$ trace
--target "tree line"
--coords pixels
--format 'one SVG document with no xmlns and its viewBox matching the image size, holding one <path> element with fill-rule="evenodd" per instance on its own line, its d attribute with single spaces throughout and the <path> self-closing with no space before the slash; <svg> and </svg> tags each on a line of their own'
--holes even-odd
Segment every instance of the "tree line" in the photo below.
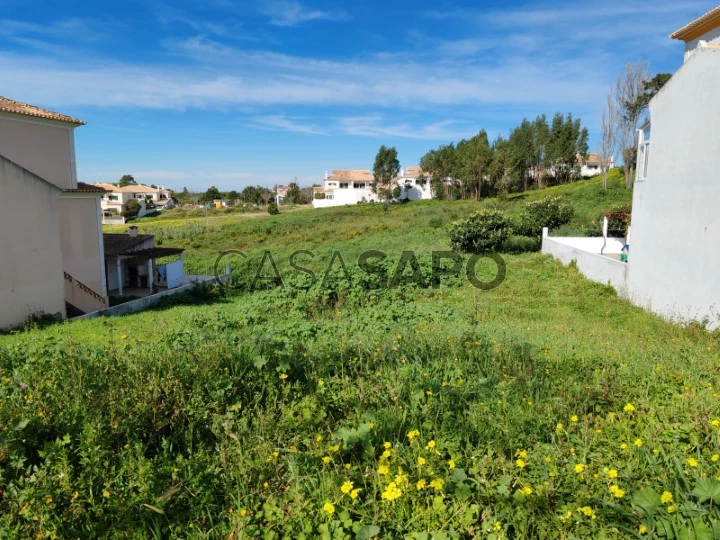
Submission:
<svg viewBox="0 0 720 540">
<path fill-rule="evenodd" d="M 588 151 L 588 130 L 570 114 L 556 113 L 550 121 L 544 114 L 531 121 L 526 118 L 505 137 L 499 136 L 491 143 L 484 128 L 471 138 L 448 144 L 429 151 L 422 157 L 419 164 L 423 172 L 431 176 L 431 183 L 436 199 L 460 199 L 479 198 L 570 182 L 579 177 L 579 165 L 577 157 L 586 158 Z"/>
</svg>

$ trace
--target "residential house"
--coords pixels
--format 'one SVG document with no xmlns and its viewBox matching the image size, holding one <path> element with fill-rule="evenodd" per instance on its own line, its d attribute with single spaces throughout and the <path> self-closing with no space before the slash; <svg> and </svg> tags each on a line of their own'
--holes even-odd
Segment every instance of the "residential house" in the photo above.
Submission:
<svg viewBox="0 0 720 540">
<path fill-rule="evenodd" d="M 633 189 L 631 232 L 628 238 L 543 238 L 543 252 L 552 254 L 566 263 L 574 259 L 581 272 L 593 280 L 611 284 L 632 302 L 672 320 L 704 322 L 710 328 L 720 328 L 720 225 L 718 172 L 720 168 L 720 102 L 717 98 L 717 90 L 720 86 L 720 6 L 675 32 L 670 37 L 685 42 L 684 63 L 649 103 L 649 120 L 638 133 L 637 174 Z M 629 250 L 627 263 L 618 261 L 618 251 Z"/>
<path fill-rule="evenodd" d="M 121 187 L 113 184 L 103 183 L 96 183 L 93 185 L 103 188 L 107 192 L 101 201 L 101 204 L 104 215 L 120 215 L 127 210 L 127 204 L 132 200 L 136 200 L 142 204 L 142 209 L 137 215 L 141 217 L 152 208 L 166 208 L 168 205 L 173 208 L 172 197 L 172 192 L 161 187 L 155 188 L 141 184 L 134 184 Z"/>
<path fill-rule="evenodd" d="M 275 189 L 275 196 L 276 204 L 279 205 L 284 203 L 287 196 L 287 192 L 289 191 L 290 187 L 289 185 L 278 185 Z"/>
<path fill-rule="evenodd" d="M 325 174 L 324 186 L 313 188 L 313 199 L 312 203 L 315 208 L 353 204 L 378 200 L 377 194 L 372 191 L 371 186 L 374 180 L 371 170 L 333 170 L 331 175 Z"/>
<path fill-rule="evenodd" d="M 177 288 L 185 283 L 184 269 L 183 248 L 156 247 L 154 236 L 147 234 L 139 234 L 137 227 L 131 226 L 128 234 L 115 234 L 105 233 L 103 237 L 109 293 L 112 296 L 147 296 L 156 290 Z M 159 264 L 158 259 L 163 260 Z"/>
<path fill-rule="evenodd" d="M 580 166 L 580 176 L 583 178 L 587 178 L 595 176 L 602 172 L 603 165 L 609 170 L 615 166 L 614 161 L 614 156 L 610 156 L 602 159 L 599 153 L 588 153 L 584 159 L 579 154 L 577 157 L 577 162 Z"/>
<path fill-rule="evenodd" d="M 424 174 L 420 167 L 412 166 L 400 170 L 399 176 L 395 179 L 395 183 L 403 190 L 399 199 L 417 200 L 433 198 L 433 194 L 430 181 L 431 179 L 429 175 Z"/>
<path fill-rule="evenodd" d="M 104 193 L 103 189 L 77 181 L 74 141 L 74 130 L 85 123 L 75 118 L 0 96 L 0 230 L 0 328 L 8 328 L 20 324 L 35 314 L 67 315 L 67 306 L 86 312 L 108 307 L 102 236 L 100 199 Z"/>
</svg>

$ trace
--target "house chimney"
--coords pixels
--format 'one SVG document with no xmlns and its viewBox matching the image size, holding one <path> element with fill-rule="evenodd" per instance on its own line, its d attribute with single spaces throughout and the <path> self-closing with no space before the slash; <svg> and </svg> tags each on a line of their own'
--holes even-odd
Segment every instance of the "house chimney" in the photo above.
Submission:
<svg viewBox="0 0 720 540">
<path fill-rule="evenodd" d="M 324 175 L 324 179 L 327 180 L 329 176 L 327 171 L 325 171 Z"/>
<path fill-rule="evenodd" d="M 133 226 L 129 227 L 129 236 L 132 237 L 137 237 L 138 235 L 138 227 L 136 226 Z"/>
</svg>

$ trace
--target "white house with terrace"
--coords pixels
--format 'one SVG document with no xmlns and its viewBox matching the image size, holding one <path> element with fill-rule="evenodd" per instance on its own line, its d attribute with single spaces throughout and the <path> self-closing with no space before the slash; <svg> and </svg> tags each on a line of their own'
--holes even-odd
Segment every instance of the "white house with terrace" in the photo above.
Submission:
<svg viewBox="0 0 720 540">
<path fill-rule="evenodd" d="M 371 170 L 333 170 L 331 175 L 325 174 L 324 186 L 313 188 L 313 207 L 317 208 L 355 204 L 363 202 L 379 201 L 379 196 L 371 190 L 374 177 Z M 392 186 L 399 186 L 402 190 L 399 198 L 412 200 L 427 199 L 432 198 L 432 194 L 429 177 L 424 177 L 422 171 L 418 166 L 400 170 L 400 174 L 392 181 Z M 379 185 L 378 190 L 382 189 L 386 186 Z"/>
<path fill-rule="evenodd" d="M 618 292 L 635 304 L 676 322 L 699 321 L 711 329 L 720 328 L 720 186 L 718 178 L 720 167 L 720 101 L 717 96 L 720 85 L 720 5 L 675 32 L 670 37 L 685 42 L 684 63 L 649 104 L 649 118 L 638 134 L 637 173 L 633 190 L 631 238 L 561 238 L 544 235 L 542 250 L 568 264 L 573 259 L 582 273 L 592 280 L 613 285 Z M 628 246 L 628 263 L 621 262 L 618 256 L 621 246 Z"/>
</svg>

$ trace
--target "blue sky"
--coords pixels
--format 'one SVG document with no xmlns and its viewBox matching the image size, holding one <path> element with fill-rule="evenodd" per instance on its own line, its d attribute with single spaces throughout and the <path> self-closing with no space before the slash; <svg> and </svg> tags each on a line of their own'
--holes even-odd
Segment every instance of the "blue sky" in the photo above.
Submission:
<svg viewBox="0 0 720 540">
<path fill-rule="evenodd" d="M 485 127 L 492 139 L 528 117 L 559 111 L 580 117 L 591 132 L 591 150 L 595 149 L 600 113 L 605 94 L 627 61 L 648 61 L 653 72 L 674 72 L 682 61 L 682 43 L 668 39 L 668 34 L 714 6 L 706 2 L 615 0 L 581 2 L 399 1 L 330 2 L 326 0 L 182 1 L 69 2 L 0 0 L 0 95 L 81 117 L 88 124 L 76 130 L 78 173 L 82 181 L 113 181 L 128 172 L 140 181 L 173 187 L 239 189 L 249 184 L 274 185 L 297 177 L 301 185 L 321 181 L 324 171 L 339 168 L 370 168 L 379 145 L 397 146 L 402 165 L 413 165 L 429 148 L 470 136 Z"/>
</svg>

